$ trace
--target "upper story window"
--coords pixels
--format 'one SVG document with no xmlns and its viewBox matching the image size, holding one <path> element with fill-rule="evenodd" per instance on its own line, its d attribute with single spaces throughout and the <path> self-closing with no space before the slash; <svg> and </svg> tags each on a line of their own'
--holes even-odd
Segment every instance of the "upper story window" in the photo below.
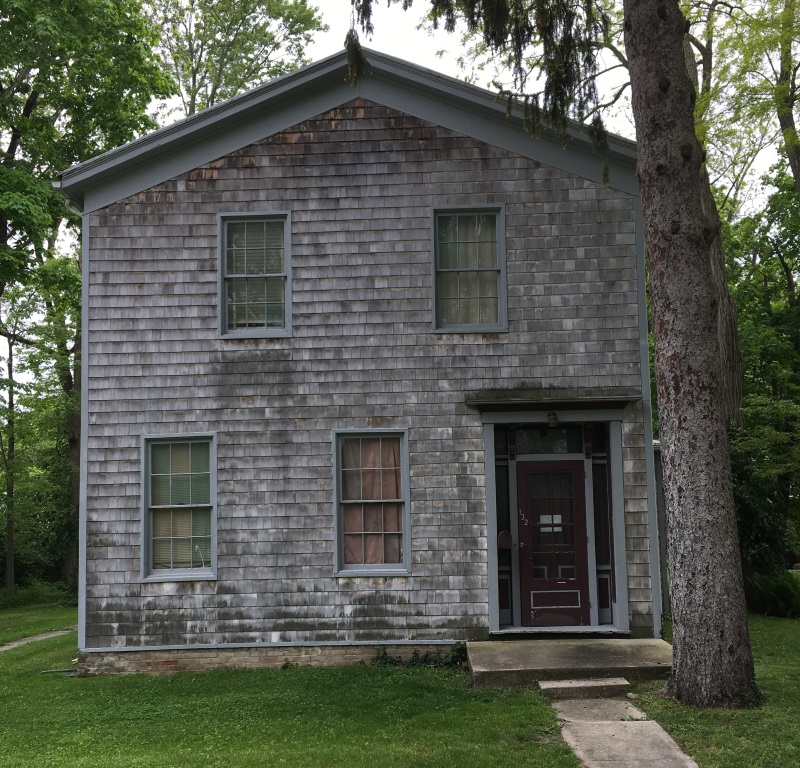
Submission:
<svg viewBox="0 0 800 768">
<path fill-rule="evenodd" d="M 492 331 L 505 330 L 507 326 L 506 307 L 504 218 L 502 209 L 468 210 L 437 211 L 434 215 L 434 326 L 438 330 L 457 331 Z"/>
<path fill-rule="evenodd" d="M 210 435 L 190 438 L 149 438 L 145 440 L 144 495 L 144 519 L 143 571 L 145 577 L 159 579 L 190 578 L 208 578 L 214 575 L 216 558 L 215 545 L 216 534 L 215 513 L 215 470 L 214 441 Z"/>
<path fill-rule="evenodd" d="M 291 295 L 290 230 L 288 214 L 271 215 L 221 216 L 221 333 L 226 336 L 259 337 L 289 337 L 291 330 Z"/>
<path fill-rule="evenodd" d="M 365 432 L 361 433 L 338 433 L 335 440 L 336 461 L 335 466 L 337 545 L 337 570 L 345 576 L 360 571 L 371 574 L 407 572 L 409 568 L 409 544 L 410 530 L 408 486 L 409 482 L 406 432 Z"/>
</svg>

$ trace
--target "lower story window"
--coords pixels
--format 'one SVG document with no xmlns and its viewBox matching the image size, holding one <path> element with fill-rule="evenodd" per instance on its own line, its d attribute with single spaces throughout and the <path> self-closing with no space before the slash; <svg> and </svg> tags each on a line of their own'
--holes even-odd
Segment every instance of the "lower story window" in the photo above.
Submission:
<svg viewBox="0 0 800 768">
<path fill-rule="evenodd" d="M 408 560 L 408 465 L 405 433 L 339 433 L 336 446 L 337 486 L 338 570 L 343 571 L 364 570 L 369 572 L 407 570 Z"/>
<path fill-rule="evenodd" d="M 145 575 L 153 577 L 181 573 L 194 578 L 203 572 L 212 573 L 214 568 L 214 537 L 215 525 L 213 440 L 207 437 L 186 439 L 152 439 L 145 442 L 146 460 L 145 484 L 146 496 L 146 510 Z"/>
</svg>

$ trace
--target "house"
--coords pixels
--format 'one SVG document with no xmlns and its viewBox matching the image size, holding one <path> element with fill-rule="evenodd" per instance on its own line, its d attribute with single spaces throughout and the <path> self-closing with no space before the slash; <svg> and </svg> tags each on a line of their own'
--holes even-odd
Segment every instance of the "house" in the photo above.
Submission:
<svg viewBox="0 0 800 768">
<path fill-rule="evenodd" d="M 380 644 L 393 651 L 508 635 L 565 632 L 651 637 L 660 635 L 660 582 L 653 466 L 641 218 L 633 144 L 612 136 L 605 160 L 575 131 L 564 145 L 546 132 L 535 140 L 495 94 L 375 52 L 366 52 L 371 68 L 354 88 L 346 82 L 343 52 L 63 172 L 62 190 L 83 215 L 83 371 L 80 632 L 81 663 L 86 671 L 276 663 L 299 658 L 320 664 L 369 657 Z"/>
</svg>

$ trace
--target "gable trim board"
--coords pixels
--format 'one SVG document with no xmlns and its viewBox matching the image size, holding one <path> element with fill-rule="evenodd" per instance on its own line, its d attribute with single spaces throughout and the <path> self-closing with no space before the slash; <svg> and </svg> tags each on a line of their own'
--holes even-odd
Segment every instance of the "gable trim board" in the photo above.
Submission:
<svg viewBox="0 0 800 768">
<path fill-rule="evenodd" d="M 507 104 L 491 92 L 371 50 L 364 49 L 371 68 L 354 87 L 345 82 L 346 64 L 343 52 L 269 82 L 250 91 L 67 170 L 61 174 L 61 189 L 81 211 L 91 212 L 212 161 L 358 97 L 387 106 L 426 121 L 598 183 L 603 183 L 603 159 L 595 152 L 590 141 L 575 128 L 570 130 L 565 148 L 548 129 L 542 129 L 542 139 L 536 140 L 525 131 L 522 111 L 517 105 L 507 117 Z M 634 173 L 636 144 L 612 135 L 608 139 L 609 186 L 638 197 L 639 192 Z"/>
<path fill-rule="evenodd" d="M 86 345 L 82 399 L 81 562 L 79 648 L 88 652 L 199 647 L 195 645 L 108 645 L 87 639 L 87 498 L 90 415 L 89 380 L 96 375 L 90 347 L 90 283 L 93 265 L 90 256 L 89 215 L 157 183 L 161 183 L 242 147 L 243 136 L 231 122 L 252 120 L 246 140 L 251 144 L 265 138 L 265 126 L 292 127 L 300 116 L 305 120 L 320 115 L 320 100 L 336 93 L 330 100 L 348 103 L 364 92 L 338 82 L 343 76 L 343 54 L 262 87 L 182 123 L 65 172 L 62 190 L 75 202 L 85 205 L 83 248 L 83 334 Z M 566 150 L 552 140 L 535 141 L 521 130 L 521 119 L 506 120 L 504 106 L 499 107 L 492 94 L 378 54 L 368 53 L 374 72 L 361 80 L 375 82 L 373 101 L 412 114 L 430 122 L 554 168 L 600 183 L 603 165 L 581 137 L 573 139 Z M 648 529 L 655 530 L 655 504 L 650 502 L 653 495 L 651 442 L 646 321 L 641 261 L 636 280 L 640 387 L 624 390 L 586 389 L 566 398 L 557 387 L 540 391 L 561 409 L 575 408 L 573 419 L 589 419 L 586 408 L 594 408 L 594 418 L 612 420 L 604 404 L 618 410 L 626 403 L 639 404 L 643 420 Z M 466 403 L 472 412 L 480 411 L 485 446 L 493 423 L 521 423 L 541 420 L 541 403 L 532 391 L 519 393 L 516 403 L 491 403 L 492 391 L 466 389 Z M 633 171 L 634 145 L 621 141 L 611 164 L 612 187 L 633 195 L 635 250 L 641 256 L 643 249 L 641 219 Z M 472 203 L 467 194 L 462 205 L 434 205 L 429 211 L 503 208 L 503 202 L 490 199 Z M 489 576 L 488 631 L 503 632 L 497 623 L 496 582 Z M 278 642 L 278 646 L 323 646 L 372 642 L 363 640 L 298 640 Z M 658 584 L 658 542 L 652 534 L 649 539 L 650 581 Z M 435 335 L 429 326 L 428 334 L 441 336 L 440 344 L 451 344 L 464 335 L 481 338 L 482 333 L 439 331 Z M 652 630 L 660 632 L 660 591 L 652 589 Z M 274 644 L 264 638 L 255 643 L 200 643 L 200 647 L 248 647 Z M 419 636 L 419 644 L 445 643 L 460 639 L 457 632 L 450 637 Z M 250 215 L 252 211 L 225 205 L 214 216 Z M 287 212 L 290 206 L 258 203 L 256 210 Z M 395 635 L 374 642 L 396 645 L 416 640 Z M 364 431 L 366 424 L 349 422 L 338 429 Z M 606 625 L 580 628 L 574 631 L 616 631 Z M 269 344 L 292 345 L 290 338 L 260 340 Z M 627 632 L 627 617 L 614 622 L 617 631 Z M 188 433 L 217 431 L 205 426 L 195 429 L 187 421 Z M 172 424 L 165 426 L 166 434 L 182 437 Z M 494 471 L 487 466 L 485 478 L 488 489 Z M 492 568 L 492 547 L 488 547 L 487 567 Z M 413 421 L 400 427 L 414 431 Z M 504 390 L 513 400 L 514 389 Z M 492 513 L 487 493 L 487 513 Z M 489 532 L 494 521 L 488 516 Z M 511 327 L 503 336 L 515 333 Z"/>
</svg>

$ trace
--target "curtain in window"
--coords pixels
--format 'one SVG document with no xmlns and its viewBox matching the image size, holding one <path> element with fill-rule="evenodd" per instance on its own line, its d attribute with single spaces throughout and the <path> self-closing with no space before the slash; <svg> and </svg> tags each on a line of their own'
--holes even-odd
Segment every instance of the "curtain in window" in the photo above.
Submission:
<svg viewBox="0 0 800 768">
<path fill-rule="evenodd" d="M 372 438 L 344 438 L 341 443 L 341 487 L 344 560 L 346 564 L 402 563 L 402 501 L 400 437 L 376 437 Z"/>
</svg>

